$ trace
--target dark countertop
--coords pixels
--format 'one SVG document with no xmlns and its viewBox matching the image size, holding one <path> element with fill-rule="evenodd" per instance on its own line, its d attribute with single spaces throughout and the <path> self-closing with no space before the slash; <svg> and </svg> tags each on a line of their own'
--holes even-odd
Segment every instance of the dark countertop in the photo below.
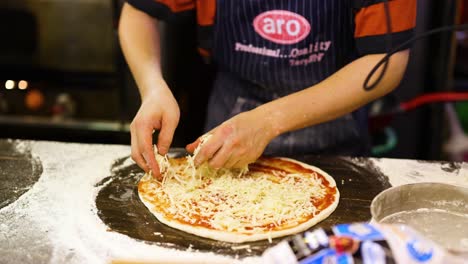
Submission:
<svg viewBox="0 0 468 264">
<path fill-rule="evenodd" d="M 121 145 L 77 144 L 39 141 L 0 140 L 0 263 L 104 263 L 112 259 L 147 259 L 190 261 L 199 260 L 229 264 L 235 258 L 241 258 L 243 262 L 255 264 L 257 255 L 270 245 L 265 241 L 237 245 L 198 238 L 167 227 L 157 222 L 140 202 L 135 191 L 135 185 L 142 173 L 129 158 L 130 147 Z M 295 158 L 320 168 L 334 177 L 341 194 L 339 206 L 331 216 L 317 226 L 329 226 L 340 223 L 370 220 L 369 206 L 373 197 L 390 186 L 423 181 L 440 181 L 468 186 L 468 168 L 464 163 L 428 162 L 410 160 L 304 156 Z"/>
</svg>

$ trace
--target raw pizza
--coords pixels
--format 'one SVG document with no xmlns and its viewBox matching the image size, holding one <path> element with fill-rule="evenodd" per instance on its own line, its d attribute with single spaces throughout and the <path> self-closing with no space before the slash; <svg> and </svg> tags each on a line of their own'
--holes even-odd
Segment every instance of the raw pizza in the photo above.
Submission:
<svg viewBox="0 0 468 264">
<path fill-rule="evenodd" d="M 206 238 L 236 243 L 267 239 L 293 234 L 307 229 L 329 216 L 338 205 L 339 193 L 333 178 L 320 169 L 298 161 L 286 158 L 263 157 L 248 166 L 248 170 L 224 169 L 213 170 L 206 164 L 196 168 L 193 163 L 193 157 L 170 158 L 156 155 L 163 174 L 163 181 L 158 181 L 148 173 L 139 181 L 138 192 L 141 200 L 158 220 L 171 227 Z"/>
</svg>

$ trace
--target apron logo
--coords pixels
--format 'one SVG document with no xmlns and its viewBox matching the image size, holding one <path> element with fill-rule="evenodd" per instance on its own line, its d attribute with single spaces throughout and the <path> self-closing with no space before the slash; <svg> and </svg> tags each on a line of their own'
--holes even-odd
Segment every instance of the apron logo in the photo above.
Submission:
<svg viewBox="0 0 468 264">
<path fill-rule="evenodd" d="M 253 24 L 255 31 L 264 38 L 278 44 L 294 44 L 302 40 L 308 36 L 310 32 L 310 24 L 305 18 L 293 12 L 282 10 L 272 10 L 260 14 L 254 19 Z"/>
</svg>

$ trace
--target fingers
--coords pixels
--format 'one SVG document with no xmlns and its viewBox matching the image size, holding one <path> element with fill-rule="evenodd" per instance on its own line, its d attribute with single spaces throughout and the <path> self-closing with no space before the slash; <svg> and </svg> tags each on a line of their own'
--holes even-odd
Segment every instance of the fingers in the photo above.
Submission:
<svg viewBox="0 0 468 264">
<path fill-rule="evenodd" d="M 212 158 L 211 157 L 218 151 L 218 150 L 222 145 L 222 141 L 217 140 L 217 141 L 210 142 L 209 144 L 203 146 L 200 151 L 195 157 L 195 163 L 197 166 Z"/>
<path fill-rule="evenodd" d="M 258 159 L 256 158 L 242 158 L 240 159 L 233 164 L 229 166 L 231 167 L 229 168 L 243 168 L 248 165 L 256 161 Z"/>
<path fill-rule="evenodd" d="M 156 160 L 155 161 L 154 153 L 152 153 L 144 152 L 142 155 L 149 167 L 153 176 L 154 177 L 160 180 L 162 179 L 162 175 L 161 175 L 159 166 Z"/>
<path fill-rule="evenodd" d="M 209 161 L 209 165 L 214 168 L 219 168 L 223 167 L 228 168 L 242 168 L 250 163 L 255 161 L 264 149 L 264 145 L 253 137 L 250 129 L 238 124 L 237 120 L 228 120 L 207 134 L 211 134 L 211 138 L 204 143 L 199 152 L 195 158 L 195 164 L 198 165 L 206 161 Z M 194 142 L 185 146 L 188 151 L 193 153 L 200 142 L 201 137 Z"/>
<path fill-rule="evenodd" d="M 231 157 L 225 162 L 224 167 L 229 168 L 237 168 L 236 165 L 238 162 L 239 164 L 239 160 L 238 160 L 234 158 L 236 156 L 231 155 Z"/>
<path fill-rule="evenodd" d="M 220 133 L 218 129 L 209 140 L 201 147 L 200 151 L 195 157 L 195 163 L 197 166 L 208 160 L 212 158 L 215 154 L 223 145 L 225 138 L 224 133 Z"/>
<path fill-rule="evenodd" d="M 197 139 L 197 140 L 187 145 L 186 144 L 186 149 L 189 153 L 193 153 L 198 146 L 201 142 L 201 140 L 204 136 L 211 135 L 213 134 L 216 129 L 216 128 L 209 131 L 203 135 L 198 138 Z"/>
<path fill-rule="evenodd" d="M 195 158 L 196 165 L 199 165 L 205 161 L 209 160 L 209 165 L 214 168 L 229 167 L 229 164 L 234 163 L 231 159 L 232 155 L 231 156 L 232 151 L 230 151 L 228 147 L 222 142 L 218 150 L 214 147 L 208 145 L 203 147 Z M 194 142 L 186 146 L 187 151 L 193 153 L 195 149 L 200 143 L 200 138 Z M 211 144 L 216 138 L 212 138 L 214 139 L 210 139 L 209 144 Z M 200 159 L 201 163 L 197 163 Z M 207 149 L 204 147 L 210 147 Z M 229 160 L 232 163 L 228 163 Z M 209 156 L 213 156 L 210 158 Z M 212 150 L 209 149 L 212 148 Z"/>
<path fill-rule="evenodd" d="M 152 146 L 152 139 L 153 129 L 149 127 L 147 127 L 147 128 L 141 131 L 138 135 L 138 142 L 137 142 L 139 150 L 142 154 L 141 154 L 149 167 L 152 171 L 154 176 L 155 176 L 160 179 L 160 172 L 159 167 L 155 158 L 154 152 Z"/>
<path fill-rule="evenodd" d="M 223 146 L 214 156 L 210 161 L 209 165 L 214 168 L 222 168 L 220 167 L 229 168 L 242 168 L 246 165 L 250 163 L 249 161 L 250 159 L 248 155 L 246 155 L 246 150 L 237 144 L 233 144 L 230 142 L 225 143 Z"/>
<path fill-rule="evenodd" d="M 197 166 L 209 160 L 220 150 L 224 143 L 224 142 L 229 136 L 232 133 L 233 129 L 231 126 L 222 124 L 222 125 L 212 130 L 205 134 L 206 135 L 210 135 L 209 140 L 205 141 L 199 152 L 195 157 L 195 163 Z M 186 148 L 188 151 L 193 153 L 200 143 L 201 139 L 204 135 L 199 137 L 196 141 L 186 146 Z"/>
<path fill-rule="evenodd" d="M 164 156 L 168 152 L 173 139 L 174 133 L 178 123 L 178 118 L 163 118 L 162 122 L 162 126 L 158 136 L 158 149 L 160 154 Z"/>
<path fill-rule="evenodd" d="M 131 124 L 131 138 L 132 158 L 138 165 L 141 168 L 146 172 L 152 171 L 153 175 L 157 178 L 161 177 L 158 164 L 157 164 L 152 147 L 152 140 L 153 128 L 149 125 L 140 121 L 136 121 Z"/>
<path fill-rule="evenodd" d="M 226 168 L 230 168 L 230 164 L 236 163 L 235 162 L 232 158 L 232 149 L 228 145 L 224 144 L 215 154 L 209 161 L 209 166 L 213 168 L 220 168 L 224 167 Z"/>
<path fill-rule="evenodd" d="M 176 101 L 172 94 L 164 82 L 155 84 L 164 86 L 165 89 L 158 89 L 146 94 L 142 100 L 142 103 L 131 125 L 131 133 L 132 157 L 139 166 L 147 172 L 151 170 L 155 176 L 160 177 L 159 167 L 153 149 L 153 130 L 161 130 L 158 137 L 158 145 L 159 153 L 165 155 L 168 151 L 173 139 L 173 135 L 180 116 L 180 111 Z"/>
<path fill-rule="evenodd" d="M 186 146 L 186 150 L 190 153 L 193 153 L 200 143 L 200 138 L 197 139 L 197 140 L 191 143 Z"/>
<path fill-rule="evenodd" d="M 153 149 L 153 125 L 149 123 L 144 123 L 140 121 L 135 121 L 131 126 L 132 159 L 146 172 L 150 170 L 157 179 L 162 179 L 158 163 L 157 163 Z M 158 152 L 163 155 L 167 153 L 173 138 L 173 135 L 178 122 L 177 116 L 175 119 L 163 119 L 161 129 L 158 138 Z"/>
<path fill-rule="evenodd" d="M 138 166 L 146 172 L 150 171 L 149 170 L 149 168 L 146 163 L 146 162 L 140 152 L 138 151 L 137 136 L 133 129 L 131 127 L 131 158 L 136 162 Z"/>
</svg>

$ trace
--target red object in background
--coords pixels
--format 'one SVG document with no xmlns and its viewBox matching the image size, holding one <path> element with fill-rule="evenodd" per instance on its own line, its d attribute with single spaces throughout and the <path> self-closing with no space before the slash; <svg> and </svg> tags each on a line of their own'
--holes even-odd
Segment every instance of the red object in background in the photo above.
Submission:
<svg viewBox="0 0 468 264">
<path fill-rule="evenodd" d="M 423 105 L 431 103 L 447 102 L 464 101 L 468 101 L 468 92 L 435 92 L 421 95 L 410 100 L 405 102 L 397 103 L 393 103 L 392 105 L 384 107 L 380 112 L 372 114 L 369 119 L 369 129 L 371 133 L 379 131 L 388 126 L 393 119 L 396 114 L 408 112 Z"/>
<path fill-rule="evenodd" d="M 64 113 L 65 109 L 62 105 L 54 105 L 53 107 L 52 105 L 51 113 L 52 111 L 52 116 L 60 116 Z"/>
<path fill-rule="evenodd" d="M 400 104 L 401 111 L 403 112 L 412 110 L 420 106 L 428 103 L 441 102 L 465 101 L 468 101 L 468 92 L 440 92 L 436 93 L 433 93 L 422 95 L 411 100 Z"/>
<path fill-rule="evenodd" d="M 76 113 L 76 103 L 71 96 L 67 93 L 60 93 L 56 98 L 55 103 L 52 108 L 52 114 L 54 118 L 68 118 L 73 117 Z"/>
<path fill-rule="evenodd" d="M 26 94 L 25 99 L 25 103 L 26 107 L 30 110 L 36 111 L 40 109 L 44 104 L 45 98 L 42 92 L 36 89 L 30 89 Z"/>
<path fill-rule="evenodd" d="M 458 24 L 463 24 L 468 22 L 468 0 L 462 0 L 460 4 L 460 19 Z"/>
<path fill-rule="evenodd" d="M 329 238 L 329 242 L 330 248 L 331 248 L 335 249 L 337 253 L 341 254 L 346 253 L 352 255 L 358 251 L 360 245 L 360 241 L 354 239 L 354 238 L 346 236 L 332 236 L 330 237 Z"/>
</svg>

